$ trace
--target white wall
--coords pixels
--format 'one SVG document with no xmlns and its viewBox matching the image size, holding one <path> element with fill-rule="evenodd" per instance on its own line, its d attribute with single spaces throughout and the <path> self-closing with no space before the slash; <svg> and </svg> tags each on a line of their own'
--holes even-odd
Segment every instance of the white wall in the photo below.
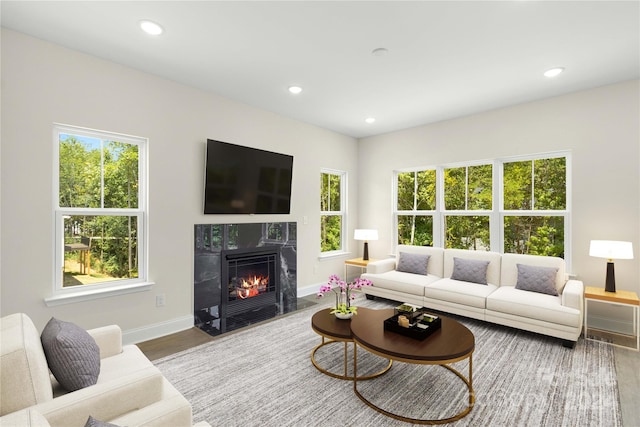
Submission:
<svg viewBox="0 0 640 427">
<path fill-rule="evenodd" d="M 616 239 L 633 241 L 636 259 L 616 262 L 617 288 L 640 292 L 640 130 L 639 81 L 628 82 L 356 141 L 350 138 L 261 110 L 4 29 L 2 33 L 1 227 L 0 314 L 22 311 L 30 315 L 40 329 L 52 315 L 88 327 L 118 322 L 131 337 L 147 338 L 151 331 L 169 331 L 179 319 L 189 319 L 192 313 L 193 247 L 193 224 L 202 223 L 298 221 L 298 288 L 324 282 L 330 273 L 342 274 L 344 257 L 319 262 L 319 171 L 323 166 L 349 172 L 349 236 L 355 228 L 379 228 L 380 240 L 369 243 L 371 257 L 384 258 L 391 249 L 391 178 L 393 169 L 569 149 L 573 152 L 573 272 L 588 285 L 603 286 L 606 262 L 588 256 L 589 239 Z M 150 213 L 150 278 L 156 283 L 151 291 L 47 308 L 43 299 L 51 294 L 53 269 L 52 124 L 56 122 L 149 137 Z M 206 216 L 202 214 L 203 156 L 206 137 L 295 155 L 292 214 L 277 216 Z M 167 306 L 155 308 L 155 294 L 166 294 Z M 362 251 L 360 242 L 348 242 L 356 257 Z"/>
<path fill-rule="evenodd" d="M 633 241 L 635 259 L 615 261 L 616 284 L 618 289 L 640 292 L 640 81 L 631 81 L 567 95 L 364 139 L 359 141 L 359 163 L 360 221 L 380 229 L 380 240 L 370 243 L 370 256 L 379 258 L 388 255 L 392 249 L 391 192 L 391 176 L 395 169 L 563 150 L 572 150 L 572 271 L 588 286 L 604 287 L 607 260 L 588 257 L 590 239 Z"/>
<path fill-rule="evenodd" d="M 1 315 L 19 311 L 27 313 L 41 329 L 51 316 L 75 322 L 87 328 L 117 322 L 132 338 L 147 338 L 151 331 L 165 332 L 191 319 L 193 291 L 193 224 L 280 221 L 298 221 L 298 287 L 325 281 L 329 273 L 342 273 L 344 257 L 319 263 L 319 195 L 321 167 L 345 170 L 354 178 L 357 174 L 357 143 L 354 139 L 131 69 L 11 31 L 2 29 L 2 113 L 1 230 L 2 236 Z M 53 216 L 52 183 L 53 153 L 52 126 L 54 122 L 116 132 L 149 138 L 149 277 L 156 283 L 150 291 L 52 307 L 45 306 L 44 298 L 51 295 L 53 279 Z M 227 216 L 202 214 L 205 142 L 207 137 L 294 155 L 292 215 Z M 356 180 L 350 179 L 349 204 L 353 213 L 348 223 L 351 235 L 357 214 Z M 156 294 L 166 294 L 166 307 L 155 308 Z"/>
</svg>

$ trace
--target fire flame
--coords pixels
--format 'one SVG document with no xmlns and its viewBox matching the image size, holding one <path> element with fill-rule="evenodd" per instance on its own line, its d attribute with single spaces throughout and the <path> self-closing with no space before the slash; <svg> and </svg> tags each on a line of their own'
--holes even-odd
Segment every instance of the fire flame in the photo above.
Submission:
<svg viewBox="0 0 640 427">
<path fill-rule="evenodd" d="M 237 296 L 242 299 L 244 299 L 259 295 L 260 291 L 265 291 L 268 284 L 268 277 L 254 275 L 254 276 L 247 279 L 242 279 L 242 284 L 236 288 Z"/>
</svg>

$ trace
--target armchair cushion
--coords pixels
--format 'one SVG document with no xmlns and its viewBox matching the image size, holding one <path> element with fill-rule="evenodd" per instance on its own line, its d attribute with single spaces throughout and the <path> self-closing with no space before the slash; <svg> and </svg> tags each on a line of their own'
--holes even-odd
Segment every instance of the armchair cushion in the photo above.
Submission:
<svg viewBox="0 0 640 427">
<path fill-rule="evenodd" d="M 73 391 L 96 384 L 100 371 L 100 350 L 94 339 L 83 329 L 72 323 L 52 318 L 45 327 L 41 336 L 42 344 L 49 368 L 62 387 L 69 391 Z"/>
<path fill-rule="evenodd" d="M 0 416 L 9 413 L 52 399 L 53 395 L 49 371 L 40 340 L 40 335 L 30 318 L 25 313 L 16 313 L 0 318 Z"/>
</svg>

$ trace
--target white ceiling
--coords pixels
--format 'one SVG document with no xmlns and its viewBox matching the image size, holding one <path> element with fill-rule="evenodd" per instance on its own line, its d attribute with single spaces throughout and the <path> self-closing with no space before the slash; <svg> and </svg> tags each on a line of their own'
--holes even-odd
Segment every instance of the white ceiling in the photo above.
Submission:
<svg viewBox="0 0 640 427">
<path fill-rule="evenodd" d="M 0 6 L 2 26 L 217 94 L 353 137 L 369 136 L 640 77 L 640 1 L 292 1 L 104 1 L 2 1 Z M 141 19 L 150 19 L 164 26 L 165 33 L 156 38 L 142 33 L 137 24 Z M 567 70 L 555 79 L 546 79 L 541 73 L 559 65 Z M 291 85 L 300 85 L 304 92 L 294 96 L 286 90 Z M 383 46 L 389 54 L 377 57 L 370 52 Z M 364 123 L 367 117 L 377 118 L 373 124 Z"/>
</svg>

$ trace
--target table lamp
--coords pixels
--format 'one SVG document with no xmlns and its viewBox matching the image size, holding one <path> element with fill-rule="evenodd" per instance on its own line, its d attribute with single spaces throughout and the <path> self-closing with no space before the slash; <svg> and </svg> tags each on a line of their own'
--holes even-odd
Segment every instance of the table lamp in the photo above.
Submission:
<svg viewBox="0 0 640 427">
<path fill-rule="evenodd" d="M 615 292 L 615 279 L 613 259 L 633 259 L 633 251 L 631 242 L 619 241 L 597 240 L 591 240 L 589 255 L 593 257 L 605 258 L 608 259 L 607 266 L 607 270 L 605 288 L 605 292 Z"/>
<path fill-rule="evenodd" d="M 356 229 L 354 232 L 354 240 L 364 240 L 364 245 L 363 260 L 369 260 L 368 247 L 368 240 L 378 240 L 378 231 L 374 229 Z"/>
</svg>

